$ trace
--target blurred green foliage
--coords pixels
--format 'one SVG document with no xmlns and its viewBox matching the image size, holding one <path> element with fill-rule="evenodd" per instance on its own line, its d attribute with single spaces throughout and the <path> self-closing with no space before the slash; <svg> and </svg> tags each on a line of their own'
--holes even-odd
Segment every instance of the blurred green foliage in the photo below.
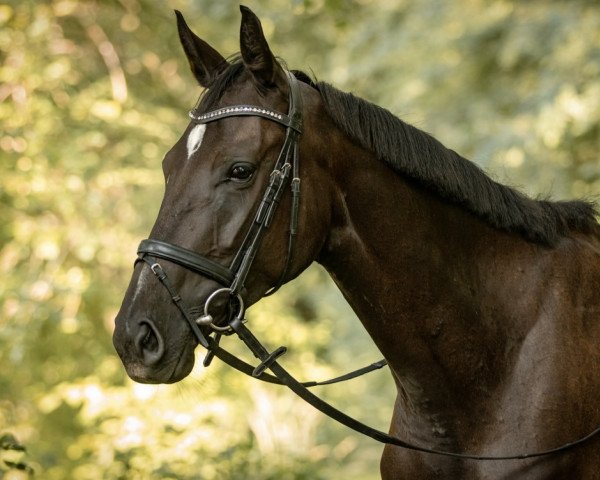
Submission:
<svg viewBox="0 0 600 480">
<path fill-rule="evenodd" d="M 114 316 L 127 285 L 137 244 L 150 230 L 162 196 L 161 158 L 186 126 L 186 112 L 199 94 L 178 43 L 172 8 L 181 9 L 194 29 L 226 56 L 238 51 L 238 3 L 227 0 L 13 1 L 0 4 L 0 432 L 10 433 L 29 448 L 26 459 L 3 459 L 0 478 L 27 478 L 30 467 L 43 479 L 247 479 L 376 479 L 382 447 L 326 420 L 280 387 L 260 385 L 215 362 L 207 371 L 199 365 L 188 379 L 174 386 L 139 386 L 127 379 L 110 341 Z M 596 1 L 372 0 L 272 0 L 268 6 L 252 0 L 247 3 L 261 18 L 272 47 L 293 68 L 299 68 L 386 107 L 477 162 L 500 180 L 522 186 L 529 193 L 558 197 L 593 196 L 600 192 L 600 7 Z M 272 345 L 289 345 L 285 363 L 302 378 L 324 378 L 379 357 L 360 325 L 322 270 L 314 266 L 300 279 L 251 309 L 250 319 L 258 335 Z M 385 429 L 394 399 L 393 381 L 384 371 L 322 391 L 327 398 L 357 417 Z"/>
</svg>

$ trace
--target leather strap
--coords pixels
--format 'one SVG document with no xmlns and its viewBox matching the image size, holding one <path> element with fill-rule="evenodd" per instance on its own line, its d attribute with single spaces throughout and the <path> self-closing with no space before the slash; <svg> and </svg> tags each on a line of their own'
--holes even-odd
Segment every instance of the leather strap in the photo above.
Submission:
<svg viewBox="0 0 600 480">
<path fill-rule="evenodd" d="M 293 129 L 301 134 L 301 126 L 296 118 L 291 117 L 285 114 L 277 112 L 267 109 L 251 105 L 234 105 L 236 106 L 226 107 L 203 114 L 199 115 L 193 111 L 189 112 L 189 117 L 196 123 L 207 123 L 228 117 L 235 116 L 257 116 L 271 120 Z"/>
<path fill-rule="evenodd" d="M 212 340 L 212 338 L 205 336 L 201 331 L 198 326 L 190 315 L 188 309 L 180 296 L 172 284 L 166 273 L 158 263 L 146 257 L 145 254 L 141 254 L 136 262 L 140 261 L 146 263 L 154 274 L 166 289 L 171 297 L 171 299 L 188 323 L 194 335 L 202 346 L 210 350 L 211 346 L 210 340 Z"/>
<path fill-rule="evenodd" d="M 233 272 L 227 268 L 211 260 L 192 251 L 170 243 L 152 239 L 146 239 L 141 242 L 137 251 L 138 255 L 148 255 L 170 261 L 202 275 L 206 276 L 225 286 L 230 286 L 234 280 L 235 276 Z"/>
<path fill-rule="evenodd" d="M 532 453 L 501 455 L 493 456 L 456 453 L 423 447 L 406 441 L 371 427 L 345 414 L 308 390 L 305 385 L 299 382 L 280 365 L 260 342 L 241 321 L 234 320 L 230 322 L 230 326 L 244 343 L 261 362 L 265 363 L 277 378 L 298 396 L 329 417 L 361 434 L 368 436 L 382 443 L 389 444 L 415 451 L 460 459 L 486 461 L 520 460 L 557 454 L 570 450 L 586 442 L 600 433 L 600 427 L 588 434 L 572 442 L 564 444 L 556 448 Z"/>
<path fill-rule="evenodd" d="M 192 331 L 201 345 L 209 351 L 204 361 L 204 366 L 207 367 L 214 356 L 218 357 L 222 361 L 235 369 L 252 377 L 268 383 L 283 385 L 283 382 L 278 378 L 263 371 L 260 375 L 256 375 L 256 368 L 227 351 L 220 346 L 221 333 L 214 338 L 210 336 L 205 336 L 190 315 L 188 310 L 181 297 L 172 284 L 168 276 L 160 264 L 155 262 L 144 255 L 140 255 L 139 260 L 147 264 L 157 278 L 167 290 L 173 302 L 180 311 L 190 326 Z M 388 364 L 385 360 L 381 360 L 370 365 L 331 379 L 323 381 L 314 381 L 302 382 L 302 385 L 308 388 L 311 387 L 332 384 L 352 379 L 383 367 Z"/>
<path fill-rule="evenodd" d="M 487 456 L 449 452 L 419 446 L 373 428 L 345 414 L 308 390 L 309 387 L 334 383 L 356 377 L 382 367 L 386 364 L 385 359 L 363 368 L 324 382 L 299 382 L 277 362 L 278 355 L 269 352 L 244 324 L 241 319 L 237 318 L 229 322 L 230 327 L 250 350 L 261 362 L 260 366 L 270 369 L 274 375 L 262 372 L 257 376 L 257 369 L 223 349 L 219 344 L 220 335 L 216 338 L 206 337 L 200 330 L 188 313 L 181 298 L 175 290 L 161 266 L 142 255 L 139 260 L 149 265 L 153 272 L 168 291 L 173 301 L 188 322 L 199 343 L 207 348 L 209 357 L 215 356 L 239 371 L 265 382 L 284 385 L 305 401 L 332 419 L 356 431 L 380 442 L 419 452 L 461 459 L 482 461 L 519 460 L 562 453 L 585 443 L 600 433 L 600 427 L 578 439 L 555 448 L 538 452 L 510 455 Z M 282 346 L 274 352 L 282 351 Z"/>
</svg>

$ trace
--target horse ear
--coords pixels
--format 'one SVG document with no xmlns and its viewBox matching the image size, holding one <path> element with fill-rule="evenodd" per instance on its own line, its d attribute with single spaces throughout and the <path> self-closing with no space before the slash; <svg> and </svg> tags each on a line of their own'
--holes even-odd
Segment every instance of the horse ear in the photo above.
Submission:
<svg viewBox="0 0 600 480">
<path fill-rule="evenodd" d="M 264 88 L 269 88 L 280 85 L 285 85 L 285 74 L 282 68 L 276 60 L 270 49 L 263 32 L 260 21 L 256 15 L 247 7 L 240 5 L 242 16 L 240 32 L 240 48 L 243 62 L 248 69 L 252 74 L 258 86 Z"/>
<path fill-rule="evenodd" d="M 179 37 L 193 74 L 201 86 L 206 88 L 210 86 L 215 77 L 227 67 L 228 63 L 225 58 L 207 43 L 194 34 L 185 21 L 183 16 L 180 11 L 175 10 Z"/>
</svg>

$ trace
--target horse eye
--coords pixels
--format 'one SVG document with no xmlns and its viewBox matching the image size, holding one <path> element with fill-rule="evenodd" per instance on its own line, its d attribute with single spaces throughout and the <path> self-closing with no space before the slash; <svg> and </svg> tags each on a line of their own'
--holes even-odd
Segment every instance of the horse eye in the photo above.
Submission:
<svg viewBox="0 0 600 480">
<path fill-rule="evenodd" d="M 230 169 L 229 174 L 229 179 L 236 181 L 248 181 L 252 176 L 254 172 L 254 167 L 249 164 L 236 164 Z"/>
</svg>

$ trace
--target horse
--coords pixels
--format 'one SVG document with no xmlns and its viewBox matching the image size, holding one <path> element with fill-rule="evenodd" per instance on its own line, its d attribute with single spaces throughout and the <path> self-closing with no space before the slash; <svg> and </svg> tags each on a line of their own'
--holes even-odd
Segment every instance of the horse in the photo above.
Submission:
<svg viewBox="0 0 600 480">
<path fill-rule="evenodd" d="M 386 110 L 324 82 L 316 82 L 300 71 L 288 72 L 271 52 L 257 15 L 241 6 L 240 55 L 227 59 L 192 32 L 180 13 L 176 12 L 179 37 L 195 79 L 205 89 L 181 138 L 164 157 L 165 194 L 149 239 L 141 243 L 134 271 L 115 323 L 113 342 L 129 376 L 139 383 L 173 383 L 187 376 L 194 365 L 194 349 L 200 344 L 217 352 L 219 336 L 236 333 L 248 344 L 254 343 L 244 324 L 244 309 L 302 273 L 313 261 L 324 266 L 387 361 L 398 391 L 388 435 L 428 448 L 406 448 L 388 441 L 379 464 L 382 479 L 517 479 L 600 478 L 600 437 L 587 434 L 600 424 L 600 368 L 600 229 L 592 202 L 536 200 L 491 179 L 479 167 Z M 254 345 L 262 364 L 252 373 L 259 378 L 267 368 L 277 374 L 279 350 L 269 354 Z M 516 458 L 512 454 L 551 450 L 553 454 Z M 510 457 L 500 461 L 476 461 L 504 455 Z M 457 452 L 453 457 L 428 451 Z"/>
</svg>

